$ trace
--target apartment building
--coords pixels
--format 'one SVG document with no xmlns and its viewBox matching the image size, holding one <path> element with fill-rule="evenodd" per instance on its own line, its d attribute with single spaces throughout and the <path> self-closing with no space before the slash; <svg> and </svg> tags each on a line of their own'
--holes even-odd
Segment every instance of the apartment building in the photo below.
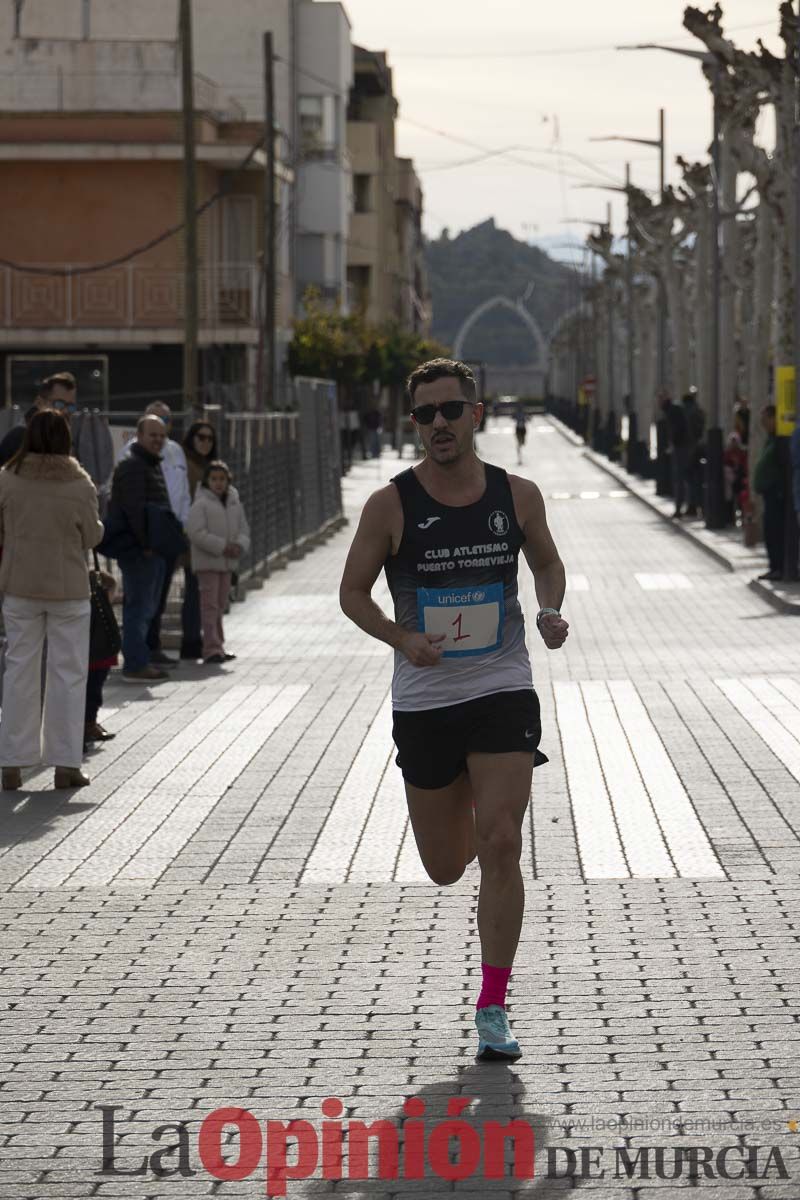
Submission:
<svg viewBox="0 0 800 1200">
<path fill-rule="evenodd" d="M 393 91 L 392 74 L 385 53 L 354 47 L 354 78 L 348 110 L 347 139 L 353 175 L 353 211 L 348 249 L 347 273 L 352 304 L 363 312 L 370 322 L 378 324 L 393 321 L 420 332 L 430 331 L 430 299 L 422 245 L 422 189 L 410 159 L 395 156 L 395 123 L 398 107 Z"/>
<path fill-rule="evenodd" d="M 106 389 L 116 398 L 147 391 L 180 393 L 182 376 L 183 246 L 179 235 L 155 242 L 159 235 L 182 220 L 181 95 L 176 0 L 18 0 L 0 9 L 0 155 L 6 184 L 0 254 L 23 269 L 0 268 L 0 367 L 7 403 L 15 369 L 27 356 L 51 354 L 107 365 Z M 333 301 L 346 300 L 346 242 L 350 203 L 350 175 L 345 143 L 345 108 L 353 71 L 348 22 L 341 4 L 299 0 L 193 0 L 198 199 L 223 193 L 200 219 L 200 352 L 203 383 L 258 403 L 266 155 L 252 147 L 264 131 L 264 30 L 273 32 L 277 175 L 278 356 L 286 349 L 299 296 L 312 284 Z M 75 268 L 115 260 L 106 270 L 83 274 Z M 129 251 L 147 245 L 145 252 L 127 258 Z"/>
</svg>

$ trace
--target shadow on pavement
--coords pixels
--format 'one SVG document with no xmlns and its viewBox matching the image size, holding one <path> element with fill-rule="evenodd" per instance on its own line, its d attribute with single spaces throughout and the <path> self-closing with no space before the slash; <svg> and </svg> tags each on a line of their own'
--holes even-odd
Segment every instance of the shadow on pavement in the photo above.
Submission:
<svg viewBox="0 0 800 1200">
<path fill-rule="evenodd" d="M 388 1115 L 388 1120 L 398 1129 L 400 1141 L 399 1178 L 379 1180 L 377 1154 L 370 1154 L 370 1182 L 364 1187 L 359 1180 L 337 1182 L 334 1192 L 354 1197 L 379 1195 L 384 1198 L 415 1194 L 419 1197 L 450 1194 L 464 1190 L 475 1196 L 505 1195 L 503 1183 L 507 1183 L 508 1191 L 542 1200 L 558 1200 L 575 1190 L 576 1181 L 569 1178 L 547 1178 L 547 1148 L 550 1136 L 549 1116 L 526 1106 L 525 1086 L 512 1067 L 503 1063 L 474 1064 L 468 1066 L 454 1078 L 449 1077 L 408 1093 L 407 1100 L 417 1101 L 414 1113 L 408 1115 L 402 1106 Z M 503 1179 L 488 1180 L 483 1194 L 479 1183 L 484 1179 L 484 1152 L 491 1139 L 486 1127 L 492 1122 L 504 1127 L 513 1120 L 533 1130 L 535 1169 L 532 1179 L 524 1174 L 514 1177 L 515 1145 L 513 1138 L 505 1138 Z M 474 1137 L 465 1132 L 462 1143 L 457 1139 L 450 1140 L 448 1157 L 451 1164 L 461 1161 L 460 1144 L 481 1146 L 481 1158 L 472 1174 L 462 1180 L 443 1178 L 440 1159 L 438 1172 L 431 1164 L 431 1138 L 437 1128 L 445 1122 L 462 1123 L 474 1131 Z M 424 1174 L 415 1178 L 403 1178 L 414 1147 L 421 1144 L 424 1133 Z M 470 1103 L 459 1116 L 448 1115 L 448 1106 L 456 1097 Z M 522 1170 L 526 1159 L 523 1135 L 516 1153 L 517 1163 Z M 441 1133 L 434 1140 L 441 1150 L 443 1139 Z"/>
<path fill-rule="evenodd" d="M 70 819 L 80 812 L 90 811 L 97 807 L 96 803 L 75 803 L 74 798 L 78 789 L 58 791 L 50 790 L 36 791 L 28 790 L 23 782 L 22 789 L 13 793 L 2 793 L 0 800 L 0 811 L 3 815 L 0 824 L 0 846 L 10 846 L 21 841 L 34 841 L 49 832 L 57 819 L 67 807 Z"/>
</svg>

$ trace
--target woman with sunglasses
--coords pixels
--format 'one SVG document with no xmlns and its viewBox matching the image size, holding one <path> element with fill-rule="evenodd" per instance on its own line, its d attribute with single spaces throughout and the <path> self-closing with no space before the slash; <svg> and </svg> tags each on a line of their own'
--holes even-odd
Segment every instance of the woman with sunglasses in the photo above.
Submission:
<svg viewBox="0 0 800 1200">
<path fill-rule="evenodd" d="M 210 463 L 218 458 L 216 432 L 210 423 L 200 420 L 189 426 L 182 443 L 186 458 L 189 488 L 192 502 Z M 198 580 L 187 559 L 185 567 L 185 582 L 182 615 L 182 641 L 180 655 L 182 659 L 199 660 L 203 655 L 200 597 Z"/>
<path fill-rule="evenodd" d="M 471 370 L 461 362 L 437 358 L 415 369 L 408 381 L 412 417 L 425 452 L 422 463 L 401 473 L 367 500 L 346 564 L 340 590 L 341 609 L 363 630 L 395 650 L 392 692 L 397 762 L 403 773 L 411 823 L 425 870 L 438 885 L 455 883 L 477 854 L 481 876 L 477 921 L 482 953 L 482 985 L 476 1008 L 479 1059 L 515 1059 L 522 1053 L 509 1027 L 504 1001 L 523 919 L 524 889 L 520 866 L 522 821 L 529 801 L 533 767 L 548 761 L 537 748 L 541 734 L 539 702 L 533 686 L 517 583 L 518 558 L 523 553 L 533 573 L 540 605 L 536 626 L 549 649 L 563 646 L 569 628 L 558 612 L 565 592 L 565 571 L 547 526 L 542 494 L 533 482 L 479 460 L 473 443 L 482 412 Z M 388 619 L 370 595 L 381 569 L 385 570 L 394 604 L 394 620 Z"/>
</svg>

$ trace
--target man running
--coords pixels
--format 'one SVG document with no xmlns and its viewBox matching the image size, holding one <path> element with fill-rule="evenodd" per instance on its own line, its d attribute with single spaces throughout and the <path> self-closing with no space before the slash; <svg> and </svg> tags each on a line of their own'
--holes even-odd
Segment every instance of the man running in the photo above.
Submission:
<svg viewBox="0 0 800 1200">
<path fill-rule="evenodd" d="M 412 416 L 427 456 L 419 465 L 404 471 L 368 499 L 347 559 L 340 590 L 341 608 L 361 629 L 395 649 L 393 685 L 394 738 L 405 783 L 410 818 L 423 865 L 435 884 L 454 884 L 477 854 L 481 875 L 477 918 L 482 952 L 482 986 L 476 1008 L 479 1058 L 515 1059 L 521 1052 L 507 1021 L 505 997 L 523 918 L 524 888 L 520 867 L 522 822 L 529 800 L 533 767 L 548 760 L 537 749 L 541 734 L 539 702 L 534 690 L 517 587 L 517 561 L 522 550 L 533 572 L 540 609 L 536 623 L 548 649 L 562 646 L 569 627 L 559 612 L 565 589 L 565 571 L 548 529 L 541 494 L 536 484 L 481 461 L 475 454 L 474 437 L 482 412 L 471 370 L 461 362 L 437 358 L 415 369 L 408 381 Z M 384 567 L 394 603 L 395 619 L 391 621 L 371 598 L 372 587 Z"/>
<path fill-rule="evenodd" d="M 527 433 L 527 420 L 524 405 L 520 403 L 517 407 L 515 418 L 515 434 L 517 445 L 517 464 L 521 465 L 523 461 L 522 451 L 525 444 Z"/>
</svg>

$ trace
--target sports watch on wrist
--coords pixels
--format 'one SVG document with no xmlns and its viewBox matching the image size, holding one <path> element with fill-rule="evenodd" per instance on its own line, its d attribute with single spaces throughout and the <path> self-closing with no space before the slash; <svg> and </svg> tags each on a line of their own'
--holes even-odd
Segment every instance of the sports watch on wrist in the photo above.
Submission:
<svg viewBox="0 0 800 1200">
<path fill-rule="evenodd" d="M 545 607 L 540 609 L 536 617 L 536 624 L 537 630 L 539 630 L 542 617 L 549 614 L 552 614 L 560 617 L 560 611 L 557 609 L 549 607 Z"/>
</svg>

